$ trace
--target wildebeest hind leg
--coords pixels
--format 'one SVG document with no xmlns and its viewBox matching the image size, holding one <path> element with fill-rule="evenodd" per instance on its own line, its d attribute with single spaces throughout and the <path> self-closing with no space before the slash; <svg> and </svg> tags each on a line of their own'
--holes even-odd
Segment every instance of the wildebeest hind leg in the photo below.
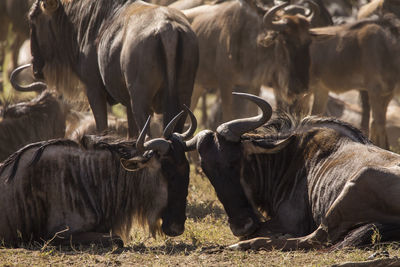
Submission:
<svg viewBox="0 0 400 267">
<path fill-rule="evenodd" d="M 392 93 L 384 92 L 387 94 L 378 94 L 381 91 L 375 90 L 379 92 L 377 93 L 369 92 L 370 103 L 372 111 L 372 122 L 370 132 L 370 138 L 373 142 L 373 143 L 382 148 L 388 149 L 389 147 L 386 130 L 386 116 L 387 108 L 389 103 L 392 98 Z"/>
<path fill-rule="evenodd" d="M 127 106 L 126 109 L 128 124 L 128 132 L 129 138 L 137 138 L 139 134 L 139 130 L 136 124 L 136 122 L 133 115 L 131 106 Z"/>
</svg>

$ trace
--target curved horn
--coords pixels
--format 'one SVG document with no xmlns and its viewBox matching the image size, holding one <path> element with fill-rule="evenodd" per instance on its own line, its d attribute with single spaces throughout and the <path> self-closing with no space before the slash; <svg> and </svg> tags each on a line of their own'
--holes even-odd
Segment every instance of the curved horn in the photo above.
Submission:
<svg viewBox="0 0 400 267">
<path fill-rule="evenodd" d="M 304 16 L 306 16 L 306 12 L 310 10 L 303 6 L 295 4 L 291 4 L 285 8 L 284 9 L 285 14 L 293 15 L 300 14 Z"/>
<path fill-rule="evenodd" d="M 168 152 L 169 148 L 169 142 L 162 138 L 158 138 L 148 141 L 144 144 L 145 137 L 149 129 L 151 116 L 149 116 L 146 122 L 144 127 L 139 136 L 136 143 L 136 148 L 139 153 L 139 154 L 143 154 L 145 151 L 150 150 L 158 151 L 162 154 L 164 154 Z"/>
<path fill-rule="evenodd" d="M 181 134 L 178 134 L 182 140 L 186 140 L 192 137 L 195 132 L 197 128 L 197 120 L 196 118 L 190 109 L 185 105 L 183 105 L 185 110 L 188 114 L 190 118 L 191 122 L 189 129 L 185 132 Z"/>
<path fill-rule="evenodd" d="M 144 143 L 145 137 L 149 129 L 151 116 L 149 116 L 138 138 L 136 144 L 136 148 L 139 153 L 143 153 L 145 150 Z"/>
<path fill-rule="evenodd" d="M 276 13 L 280 10 L 284 8 L 289 5 L 289 2 L 284 2 L 284 3 L 277 5 L 272 8 L 265 14 L 263 18 L 263 22 L 266 28 L 271 30 L 278 31 L 282 31 L 286 29 L 286 23 L 282 22 L 275 22 L 273 21 Z"/>
<path fill-rule="evenodd" d="M 14 70 L 13 71 L 10 76 L 10 80 L 11 84 L 15 90 L 23 92 L 31 92 L 33 91 L 40 92 L 46 89 L 47 87 L 47 85 L 45 83 L 41 82 L 35 82 L 29 85 L 25 86 L 21 86 L 17 84 L 16 80 L 16 76 L 23 70 L 27 68 L 32 66 L 32 64 L 27 64 L 19 67 Z"/>
<path fill-rule="evenodd" d="M 271 118 L 272 114 L 272 109 L 268 102 L 261 98 L 254 95 L 242 93 L 233 93 L 233 94 L 247 99 L 253 102 L 258 105 L 258 107 L 262 110 L 262 114 L 254 117 L 234 120 L 220 125 L 217 129 L 218 134 L 222 135 L 225 139 L 229 141 L 236 142 L 240 141 L 240 136 L 246 132 L 256 129 L 265 123 Z"/>
<path fill-rule="evenodd" d="M 52 13 L 58 9 L 60 2 L 59 4 L 59 0 L 42 0 L 41 2 L 41 6 L 43 10 L 49 13 Z"/>
<path fill-rule="evenodd" d="M 314 17 L 318 17 L 320 14 L 320 6 L 315 2 L 311 0 L 307 0 L 304 2 L 308 3 L 311 9 L 309 13 L 305 15 L 307 18 L 310 23 Z"/>
<path fill-rule="evenodd" d="M 161 154 L 165 154 L 169 151 L 170 147 L 170 143 L 166 140 L 163 138 L 155 138 L 157 139 L 153 139 L 145 143 L 144 146 L 145 150 L 152 150 L 157 151 Z"/>
<path fill-rule="evenodd" d="M 168 139 L 170 138 L 177 123 L 181 117 L 184 113 L 184 111 L 182 111 L 176 115 L 168 124 L 165 128 L 163 133 L 163 137 L 166 139 Z"/>
</svg>

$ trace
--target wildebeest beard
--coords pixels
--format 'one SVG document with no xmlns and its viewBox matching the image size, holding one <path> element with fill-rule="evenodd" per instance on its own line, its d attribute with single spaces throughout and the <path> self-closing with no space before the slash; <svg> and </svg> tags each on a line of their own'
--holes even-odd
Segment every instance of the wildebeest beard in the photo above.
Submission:
<svg viewBox="0 0 400 267">
<path fill-rule="evenodd" d="M 275 47 L 275 62 L 284 62 L 284 64 L 276 64 L 275 69 L 275 76 L 274 78 L 277 88 L 282 88 L 280 97 L 282 97 L 286 102 L 291 103 L 298 97 L 308 91 L 310 58 L 309 53 L 309 44 L 305 44 L 299 47 L 295 44 L 290 46 L 289 41 L 280 40 Z"/>
<path fill-rule="evenodd" d="M 84 86 L 74 70 L 74 66 L 76 65 L 77 55 L 75 44 L 76 40 L 74 29 L 64 13 L 60 11 L 59 16 L 56 21 L 50 20 L 47 29 L 49 32 L 46 36 L 52 36 L 44 40 L 38 40 L 36 27 L 32 21 L 41 12 L 38 0 L 32 7 L 29 15 L 31 31 L 30 35 L 33 72 L 36 79 L 44 79 L 48 87 L 56 90 L 68 99 L 85 99 Z M 40 51 L 44 48 L 39 45 L 40 42 L 48 43 L 45 47 L 46 51 Z"/>
</svg>

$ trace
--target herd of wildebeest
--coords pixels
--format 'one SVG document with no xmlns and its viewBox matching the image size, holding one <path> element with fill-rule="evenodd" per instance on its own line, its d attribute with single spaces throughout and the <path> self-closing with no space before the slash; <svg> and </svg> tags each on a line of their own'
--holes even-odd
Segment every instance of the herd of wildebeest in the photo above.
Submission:
<svg viewBox="0 0 400 267">
<path fill-rule="evenodd" d="M 182 234 L 184 229 L 191 162 L 198 164 L 211 183 L 226 212 L 231 232 L 241 240 L 230 249 L 281 249 L 285 250 L 331 248 L 366 245 L 372 242 L 371 236 L 379 232 L 379 241 L 400 241 L 400 155 L 390 152 L 386 128 L 386 112 L 400 82 L 400 0 L 347 1 L 297 0 L 286 1 L 258 0 L 184 0 L 149 3 L 133 0 L 2 0 L 0 4 L 0 60 L 3 72 L 10 73 L 10 83 L 15 90 L 38 93 L 34 99 L 18 103 L 2 103 L 0 129 L 0 244 L 7 247 L 51 240 L 51 244 L 124 244 L 128 239 L 135 221 L 147 228 L 153 236 L 162 233 L 172 237 Z M 363 114 L 357 127 L 326 114 L 330 92 L 342 93 L 358 89 Z M 216 100 L 213 126 L 206 121 L 209 106 L 203 104 L 202 130 L 197 132 L 197 121 L 193 111 L 200 100 L 212 95 Z M 31 59 L 29 64 L 18 66 L 18 53 L 24 39 L 29 39 Z M 126 107 L 127 120 L 115 119 L 108 107 L 118 103 Z M 150 131 L 150 119 L 153 114 L 162 114 L 162 131 L 157 135 Z M 71 101 L 86 95 L 91 112 L 76 111 Z M 276 103 L 276 111 L 260 94 L 264 85 L 272 88 Z M 11 50 L 12 58 L 5 62 L 4 46 Z M 24 72 L 33 76 L 25 80 Z M 14 38 L 6 39 L 11 31 Z"/>
</svg>

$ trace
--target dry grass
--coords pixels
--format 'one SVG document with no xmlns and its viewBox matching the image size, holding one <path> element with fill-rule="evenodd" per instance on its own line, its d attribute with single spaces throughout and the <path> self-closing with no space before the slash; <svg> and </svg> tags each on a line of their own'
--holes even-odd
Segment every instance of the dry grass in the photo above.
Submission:
<svg viewBox="0 0 400 267">
<path fill-rule="evenodd" d="M 136 227 L 132 235 L 132 240 L 123 249 L 113 248 L 104 248 L 96 246 L 88 247 L 55 247 L 49 246 L 44 249 L 37 245 L 29 248 L 9 249 L 0 249 L 0 266 L 63 266 L 67 265 L 82 266 L 325 266 L 348 261 L 364 261 L 376 251 L 371 250 L 350 249 L 333 252 L 322 251 L 296 252 L 266 251 L 251 251 L 247 252 L 226 250 L 224 247 L 238 241 L 231 233 L 227 221 L 227 217 L 212 188 L 207 179 L 192 171 L 191 183 L 189 191 L 186 228 L 185 233 L 181 236 L 176 238 L 160 237 L 156 239 L 151 238 L 146 231 Z M 391 244 L 374 248 L 377 251 L 387 250 L 391 257 L 399 256 L 400 250 L 396 244 Z"/>
</svg>

